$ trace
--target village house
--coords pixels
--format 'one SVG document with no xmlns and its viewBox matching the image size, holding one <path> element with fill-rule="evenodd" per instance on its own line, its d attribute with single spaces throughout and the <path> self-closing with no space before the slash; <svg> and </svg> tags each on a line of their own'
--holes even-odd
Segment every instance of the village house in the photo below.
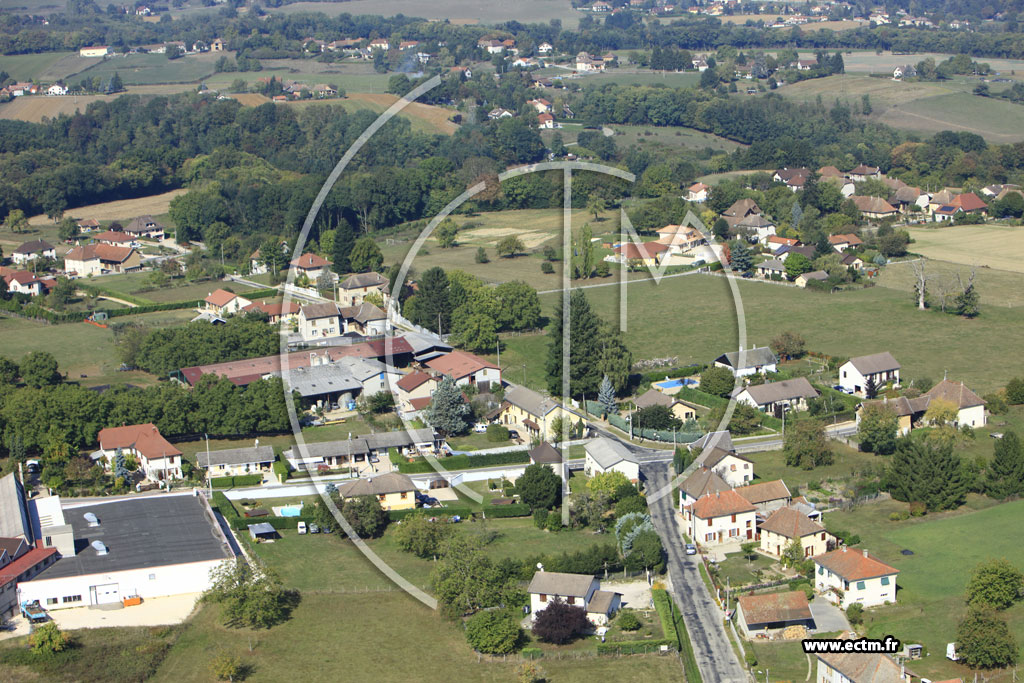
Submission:
<svg viewBox="0 0 1024 683">
<path fill-rule="evenodd" d="M 686 197 L 687 201 L 697 203 L 702 203 L 706 201 L 709 195 L 710 186 L 700 182 L 698 182 L 688 187 Z"/>
<path fill-rule="evenodd" d="M 338 494 L 342 499 L 357 498 L 363 496 L 372 496 L 377 500 L 385 511 L 411 509 L 416 508 L 416 501 L 415 497 L 416 487 L 412 480 L 406 475 L 395 472 L 391 472 L 367 478 L 361 478 L 337 485 Z"/>
<path fill-rule="evenodd" d="M 839 653 L 817 654 L 816 681 L 823 683 L 910 683 L 918 678 L 913 675 L 891 657 L 885 654 L 863 652 L 865 653 Z M 963 683 L 963 679 L 957 678 L 935 683 Z"/>
<path fill-rule="evenodd" d="M 798 239 L 781 237 L 776 235 L 771 235 L 766 240 L 765 244 L 772 252 L 776 253 L 783 247 L 794 247 L 799 245 L 800 243 Z"/>
<path fill-rule="evenodd" d="M 543 98 L 535 98 L 527 102 L 530 106 L 534 107 L 538 114 L 545 113 L 552 113 L 552 106 L 551 102 Z"/>
<path fill-rule="evenodd" d="M 776 249 L 776 257 L 784 263 L 790 255 L 796 254 L 800 254 L 812 261 L 815 259 L 815 246 L 803 245 L 798 243 L 797 245 L 783 245 Z"/>
<path fill-rule="evenodd" d="M 604 626 L 619 609 L 622 595 L 615 592 L 601 590 L 599 580 L 592 575 L 576 574 L 544 571 L 542 568 L 534 574 L 527 591 L 530 595 L 531 620 L 535 620 L 538 613 L 554 602 L 559 601 L 569 605 L 583 607 L 588 618 L 594 626 Z"/>
<path fill-rule="evenodd" d="M 308 304 L 300 308 L 298 319 L 299 334 L 304 341 L 309 341 L 343 335 L 340 309 L 335 303 L 324 303 Z"/>
<path fill-rule="evenodd" d="M 807 629 L 814 629 L 815 623 L 805 593 L 800 590 L 776 593 L 741 595 L 736 602 L 736 611 L 737 623 L 741 632 L 748 638 L 783 630 L 793 626 L 802 626 Z"/>
<path fill-rule="evenodd" d="M 586 427 L 589 421 L 581 415 L 564 407 L 554 400 L 523 386 L 509 384 L 506 389 L 502 403 L 487 416 L 488 420 L 517 430 L 531 437 L 537 436 L 543 439 L 551 437 L 556 439 L 561 438 L 552 432 L 553 422 L 560 417 L 568 419 L 574 426 L 581 423 Z"/>
<path fill-rule="evenodd" d="M 888 351 L 870 355 L 852 358 L 839 367 L 839 385 L 849 393 L 864 396 L 870 380 L 878 390 L 890 383 L 895 387 L 900 387 L 900 365 Z"/>
<path fill-rule="evenodd" d="M 789 505 L 792 501 L 791 493 L 782 479 L 737 487 L 735 491 L 753 505 L 759 513 L 768 513 Z"/>
<path fill-rule="evenodd" d="M 593 59 L 586 51 L 580 51 L 575 58 L 575 70 L 579 72 L 604 71 L 605 67 L 604 61 L 599 59 Z"/>
<path fill-rule="evenodd" d="M 369 50 L 377 50 L 388 51 L 390 48 L 390 44 L 388 40 L 383 38 L 376 38 L 369 41 L 368 46 Z"/>
<path fill-rule="evenodd" d="M 894 217 L 899 211 L 885 200 L 878 197 L 857 195 L 853 195 L 848 199 L 852 200 L 857 209 L 865 218 L 877 220 Z"/>
<path fill-rule="evenodd" d="M 753 540 L 756 533 L 756 522 L 755 507 L 733 490 L 709 493 L 684 508 L 683 515 L 684 530 L 695 543 L 702 546 L 714 546 Z"/>
<path fill-rule="evenodd" d="M 493 120 L 498 120 L 504 118 L 510 118 L 514 116 L 512 112 L 500 107 L 488 111 L 488 119 Z"/>
<path fill-rule="evenodd" d="M 269 272 L 269 268 L 262 260 L 260 250 L 256 249 L 250 256 L 250 275 L 260 275 Z"/>
<path fill-rule="evenodd" d="M 165 227 L 157 222 L 150 215 L 144 215 L 132 219 L 124 228 L 125 233 L 137 238 L 146 238 L 159 241 L 165 239 Z"/>
<path fill-rule="evenodd" d="M 655 231 L 660 235 L 656 242 L 667 247 L 670 254 L 682 254 L 707 243 L 705 237 L 698 229 L 685 225 L 667 225 Z"/>
<path fill-rule="evenodd" d="M 47 289 L 45 282 L 29 271 L 25 270 L 18 270 L 3 275 L 3 281 L 6 285 L 6 291 L 13 293 L 26 294 L 32 296 L 37 296 L 45 293 Z"/>
<path fill-rule="evenodd" d="M 537 46 L 537 52 L 544 55 L 550 54 L 554 48 L 549 42 L 543 42 Z"/>
<path fill-rule="evenodd" d="M 923 422 L 925 414 L 935 400 L 946 402 L 958 412 L 952 426 L 959 428 L 966 425 L 975 428 L 984 426 L 987 422 L 986 405 L 985 401 L 963 383 L 944 379 L 927 392 L 915 398 L 899 397 L 892 399 L 885 398 L 866 402 L 858 406 L 857 421 L 859 425 L 864 407 L 870 405 L 882 405 L 893 411 L 898 419 L 898 430 L 901 435 L 907 434 L 917 425 Z"/>
<path fill-rule="evenodd" d="M 139 247 L 137 238 L 121 230 L 108 230 L 92 236 L 92 239 L 99 243 L 113 246 L 124 247 Z"/>
<path fill-rule="evenodd" d="M 204 300 L 204 306 L 198 310 L 213 312 L 222 317 L 238 313 L 248 306 L 252 305 L 251 301 L 224 289 L 218 289 L 208 295 Z"/>
<path fill-rule="evenodd" d="M 47 89 L 46 94 L 50 96 L 65 96 L 68 92 L 68 88 L 64 85 L 60 83 L 57 83 L 52 85 Z"/>
<path fill-rule="evenodd" d="M 870 556 L 866 549 L 858 550 L 844 546 L 839 549 L 814 557 L 815 569 L 815 590 L 844 609 L 855 602 L 867 607 L 896 602 L 897 592 L 896 577 L 898 570 Z"/>
<path fill-rule="evenodd" d="M 695 420 L 697 416 L 697 409 L 695 405 L 680 400 L 665 394 L 653 388 L 647 390 L 644 394 L 636 398 L 634 402 L 638 410 L 657 405 L 666 406 L 676 418 L 684 422 L 688 420 Z"/>
<path fill-rule="evenodd" d="M 255 446 L 212 451 L 200 451 L 196 453 L 197 465 L 206 471 L 209 478 L 236 476 L 269 472 L 275 459 L 274 449 L 270 446 L 258 446 L 258 439 Z"/>
<path fill-rule="evenodd" d="M 552 115 L 548 113 L 542 113 L 537 116 L 538 123 L 538 127 L 542 129 L 555 129 L 557 126 Z"/>
<path fill-rule="evenodd" d="M 820 395 L 804 376 L 797 378 L 744 387 L 736 392 L 736 400 L 754 407 L 764 412 L 780 417 L 785 410 L 806 410 L 808 406 L 807 401 Z"/>
<path fill-rule="evenodd" d="M 56 259 L 56 251 L 55 247 L 44 240 L 31 240 L 23 243 L 16 248 L 11 253 L 11 259 L 14 264 L 21 265 L 35 260 L 41 257 L 43 258 Z"/>
<path fill-rule="evenodd" d="M 107 56 L 110 52 L 109 46 L 95 46 L 93 47 L 82 47 L 79 51 L 80 57 L 88 58 L 103 57 Z"/>
<path fill-rule="evenodd" d="M 294 301 L 289 301 L 286 305 L 283 300 L 271 302 L 264 301 L 251 303 L 242 309 L 246 314 L 259 312 L 268 315 L 268 324 L 275 325 L 283 323 L 288 325 L 297 324 L 300 307 L 298 303 Z"/>
<path fill-rule="evenodd" d="M 291 268 L 295 271 L 296 276 L 305 275 L 311 282 L 315 282 L 333 263 L 316 254 L 310 253 L 304 253 L 300 257 L 293 259 L 290 263 Z"/>
<path fill-rule="evenodd" d="M 599 437 L 586 443 L 584 447 L 585 452 L 584 471 L 585 475 L 589 477 L 611 471 L 617 471 L 623 473 L 632 483 L 640 480 L 640 470 L 639 459 L 619 441 L 603 437 Z"/>
<path fill-rule="evenodd" d="M 680 491 L 679 504 L 679 512 L 683 513 L 686 506 L 706 495 L 728 490 L 732 488 L 724 479 L 715 472 L 705 467 L 700 467 L 678 485 Z"/>
<path fill-rule="evenodd" d="M 735 201 L 727 210 L 723 212 L 722 216 L 729 226 L 731 230 L 742 220 L 748 216 L 753 215 L 762 215 L 762 211 L 753 199 L 746 198 Z"/>
<path fill-rule="evenodd" d="M 826 282 L 829 278 L 828 272 L 821 270 L 818 270 L 800 274 L 793 282 L 800 288 L 806 288 L 807 285 L 812 282 Z"/>
<path fill-rule="evenodd" d="M 823 526 L 792 507 L 782 507 L 772 512 L 759 526 L 760 538 L 760 549 L 767 554 L 781 558 L 788 545 L 794 541 L 799 541 L 802 549 L 802 558 L 808 558 L 827 553 L 835 545 L 835 539 Z"/>
<path fill-rule="evenodd" d="M 387 315 L 383 310 L 371 303 L 365 301 L 359 305 L 340 308 L 340 314 L 343 321 L 345 334 L 354 333 L 365 336 L 374 336 L 383 335 L 387 328 Z"/>
<path fill-rule="evenodd" d="M 882 175 L 878 167 L 868 166 L 863 164 L 859 164 L 850 171 L 848 175 L 851 180 L 855 182 L 862 182 L 870 178 L 877 179 L 881 177 Z"/>
<path fill-rule="evenodd" d="M 97 219 L 84 219 L 77 222 L 76 226 L 80 232 L 90 232 L 96 230 L 101 226 Z"/>
<path fill-rule="evenodd" d="M 114 465 L 117 453 L 134 456 L 146 478 L 155 481 L 182 478 L 181 459 L 183 453 L 165 439 L 153 423 L 142 424 L 101 429 L 98 435 L 99 451 L 92 456 L 94 460 L 103 459 L 111 469 Z"/>
<path fill-rule="evenodd" d="M 737 351 L 731 351 L 721 355 L 714 360 L 714 366 L 727 368 L 737 377 L 743 377 L 757 374 L 777 372 L 778 359 L 769 347 L 755 347 L 749 349 Z"/>
<path fill-rule="evenodd" d="M 134 248 L 126 247 L 119 247 L 106 244 L 90 244 L 83 246 L 78 246 L 67 252 L 64 258 L 64 272 L 79 277 L 98 275 L 108 272 L 120 273 L 133 271 L 141 268 L 141 259 L 138 253 Z"/>
<path fill-rule="evenodd" d="M 455 350 L 447 354 L 443 355 L 426 362 L 425 366 L 435 373 L 442 376 L 451 376 L 458 386 L 476 386 L 482 391 L 488 391 L 493 383 L 497 389 L 501 384 L 501 373 L 496 365 L 481 357 L 463 350 Z"/>
<path fill-rule="evenodd" d="M 848 249 L 853 249 L 859 247 L 863 244 L 862 240 L 856 235 L 852 234 L 845 234 L 829 235 L 828 240 L 829 244 L 838 252 L 842 253 Z"/>
<path fill-rule="evenodd" d="M 528 452 L 530 464 L 541 464 L 547 466 L 555 472 L 559 472 L 563 458 L 561 452 L 550 443 L 546 441 L 543 441 Z"/>
<path fill-rule="evenodd" d="M 605 260 L 633 267 L 655 267 L 659 265 L 667 252 L 669 251 L 669 247 L 657 241 L 639 243 L 629 242 L 613 247 L 614 255 L 607 256 Z"/>
<path fill-rule="evenodd" d="M 405 375 L 395 383 L 395 391 L 399 410 L 403 412 L 415 412 L 426 408 L 429 404 L 434 391 L 439 382 L 437 378 L 421 371 L 415 371 Z"/>
<path fill-rule="evenodd" d="M 780 281 L 785 278 L 786 273 L 784 264 L 779 260 L 773 258 L 760 263 L 755 266 L 755 272 L 757 276 L 767 280 L 773 280 Z"/>
</svg>

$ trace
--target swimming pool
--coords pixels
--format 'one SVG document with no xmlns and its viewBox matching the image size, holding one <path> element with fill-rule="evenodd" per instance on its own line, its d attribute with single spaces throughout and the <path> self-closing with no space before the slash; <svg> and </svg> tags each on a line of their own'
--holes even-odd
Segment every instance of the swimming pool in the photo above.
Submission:
<svg viewBox="0 0 1024 683">
<path fill-rule="evenodd" d="M 688 379 L 673 379 L 655 383 L 655 386 L 662 389 L 678 388 L 684 386 L 695 386 L 699 384 L 697 380 L 686 378 Z"/>
<path fill-rule="evenodd" d="M 284 517 L 297 517 L 301 516 L 302 512 L 302 504 L 297 506 L 288 506 L 280 508 L 279 516 Z"/>
</svg>

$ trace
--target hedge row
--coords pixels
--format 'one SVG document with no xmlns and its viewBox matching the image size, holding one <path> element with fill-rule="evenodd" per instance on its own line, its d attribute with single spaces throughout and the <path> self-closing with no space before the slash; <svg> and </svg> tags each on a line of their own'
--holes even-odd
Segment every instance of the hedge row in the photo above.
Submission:
<svg viewBox="0 0 1024 683">
<path fill-rule="evenodd" d="M 728 399 L 689 387 L 684 386 L 674 395 L 677 398 L 710 408 L 714 408 L 728 404 Z"/>
<path fill-rule="evenodd" d="M 665 637 L 669 640 L 675 639 L 675 644 L 682 660 L 686 679 L 689 683 L 702 683 L 702 678 L 695 657 L 691 641 L 680 610 L 673 605 L 671 597 L 665 589 L 654 589 L 652 593 L 652 599 L 655 607 L 660 617 Z"/>
<path fill-rule="evenodd" d="M 290 468 L 288 462 L 282 459 L 278 459 L 272 465 L 272 470 L 280 482 L 284 483 L 290 478 Z"/>
<path fill-rule="evenodd" d="M 666 638 L 642 641 L 629 641 L 602 643 L 597 643 L 597 655 L 617 655 L 646 654 L 659 651 L 662 646 L 677 647 L 676 641 Z"/>
<path fill-rule="evenodd" d="M 455 455 L 446 457 L 439 460 L 445 470 L 454 470 L 469 469 L 510 464 L 521 464 L 529 462 L 529 452 L 525 450 L 500 453 L 495 453 L 476 455 Z M 417 458 L 412 462 L 402 462 L 398 463 L 399 472 L 406 474 L 421 474 L 435 472 L 434 466 L 424 458 Z"/>
<path fill-rule="evenodd" d="M 526 517 L 531 515 L 532 511 L 528 505 L 520 503 L 515 503 L 506 505 L 489 505 L 484 510 L 485 515 L 490 518 Z"/>
<path fill-rule="evenodd" d="M 398 521 L 412 514 L 420 512 L 425 513 L 429 516 L 459 516 L 463 518 L 469 518 L 473 513 L 472 509 L 467 506 L 448 506 L 440 508 L 392 510 L 387 513 L 392 521 Z"/>
<path fill-rule="evenodd" d="M 211 478 L 211 485 L 215 488 L 229 488 L 237 486 L 254 486 L 260 484 L 263 478 L 261 474 L 250 474 L 248 475 L 243 475 Z"/>
<path fill-rule="evenodd" d="M 687 377 L 702 372 L 708 365 L 699 363 L 681 367 L 672 368 L 665 370 L 654 370 L 640 374 L 641 383 L 652 383 L 665 380 L 667 378 L 671 379 Z"/>
</svg>

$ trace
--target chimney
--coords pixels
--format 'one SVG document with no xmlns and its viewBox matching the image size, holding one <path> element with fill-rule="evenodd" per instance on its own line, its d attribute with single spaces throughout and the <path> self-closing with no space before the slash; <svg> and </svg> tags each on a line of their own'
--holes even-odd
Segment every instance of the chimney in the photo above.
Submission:
<svg viewBox="0 0 1024 683">
<path fill-rule="evenodd" d="M 867 549 L 863 549 L 863 555 L 866 559 L 868 556 L 868 551 Z"/>
</svg>

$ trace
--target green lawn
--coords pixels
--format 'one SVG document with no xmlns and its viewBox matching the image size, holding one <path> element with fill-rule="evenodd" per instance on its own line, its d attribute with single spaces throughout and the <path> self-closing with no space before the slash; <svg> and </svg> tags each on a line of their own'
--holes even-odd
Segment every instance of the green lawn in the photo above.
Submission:
<svg viewBox="0 0 1024 683">
<path fill-rule="evenodd" d="M 619 69 L 610 69 L 600 73 L 590 74 L 571 82 L 587 85 L 604 85 L 610 83 L 621 85 L 663 85 L 670 88 L 682 88 L 694 86 L 699 82 L 699 74 L 695 72 L 675 73 L 644 70 L 639 71 Z"/>
<path fill-rule="evenodd" d="M 835 512 L 825 516 L 829 528 L 847 529 L 861 536 L 861 545 L 887 563 L 899 569 L 897 605 L 873 609 L 867 612 L 867 632 L 870 637 L 893 635 L 905 643 L 922 643 L 930 655 L 913 666 L 915 672 L 931 678 L 969 677 L 968 670 L 945 659 L 945 644 L 954 641 L 957 623 L 965 611 L 963 596 L 969 574 L 977 563 L 989 558 L 1005 558 L 1018 567 L 1024 567 L 1024 544 L 1020 543 L 1020 520 L 1024 510 L 1024 500 L 997 505 L 985 498 L 972 495 L 966 506 L 956 511 L 896 522 L 887 519 L 892 511 L 906 508 L 906 504 L 893 501 L 862 506 L 850 512 Z M 1019 645 L 1024 641 L 1024 604 L 1020 603 L 1004 612 Z M 986 679 L 990 681 L 1011 681 L 1008 673 Z M 900 554 L 903 549 L 912 550 L 913 556 Z"/>
<path fill-rule="evenodd" d="M 175 278 L 158 287 L 153 285 L 149 273 L 138 272 L 115 275 L 96 279 L 95 284 L 113 292 L 129 294 L 142 300 L 157 303 L 168 303 L 203 299 L 218 288 L 228 289 L 242 295 L 247 291 L 252 291 L 249 286 L 235 282 L 224 282 L 217 280 L 208 280 L 200 282 L 190 282 L 182 278 Z"/>
<path fill-rule="evenodd" d="M 1004 385 L 1011 375 L 997 359 L 1014 358 L 1017 350 L 1016 337 L 1004 332 L 1024 324 L 1024 311 L 984 305 L 980 317 L 970 320 L 928 311 L 920 313 L 905 293 L 881 287 L 830 294 L 742 281 L 737 283 L 745 314 L 748 344 L 767 345 L 774 336 L 787 329 L 805 337 L 809 349 L 841 358 L 889 350 L 902 364 L 904 377 L 940 378 L 945 372 L 964 381 L 976 391 L 984 394 Z M 739 347 L 733 298 L 725 278 L 698 275 L 664 279 L 659 286 L 649 279 L 629 284 L 626 339 L 636 359 L 677 357 L 679 363 L 711 361 L 722 352 Z M 514 363 L 526 358 L 529 366 L 540 366 L 546 346 L 544 337 L 510 337 L 501 358 L 512 382 L 520 379 Z M 593 309 L 610 322 L 617 320 L 620 302 L 618 287 L 604 287 L 585 290 Z M 551 311 L 559 299 L 557 294 L 543 294 L 541 299 L 545 312 Z M 534 367 L 534 378 L 543 372 L 540 367 Z M 987 353 L 976 353 L 982 347 Z"/>
<path fill-rule="evenodd" d="M 730 556 L 724 561 L 718 563 L 718 579 L 722 586 L 726 586 L 727 582 L 734 588 L 757 582 L 758 578 L 754 573 L 759 570 L 766 571 L 777 561 L 759 553 L 752 554 L 749 560 L 743 557 L 741 552 Z"/>
<path fill-rule="evenodd" d="M 93 60 L 93 65 L 69 77 L 71 81 L 76 83 L 82 79 L 99 77 L 104 82 L 117 73 L 125 85 L 137 85 L 197 82 L 214 72 L 214 64 L 222 55 L 211 52 L 199 54 L 189 55 L 170 61 L 164 54 L 138 54 L 105 58 L 101 60 Z"/>
<path fill-rule="evenodd" d="M 6 71 L 12 79 L 22 82 L 38 79 L 44 81 L 48 79 L 59 78 L 67 74 L 55 72 L 59 62 L 67 58 L 79 59 L 76 52 L 44 52 L 16 55 L 0 55 L 0 71 Z"/>
<path fill-rule="evenodd" d="M 80 375 L 85 374 L 91 378 L 96 375 L 114 376 L 120 364 L 113 349 L 113 335 L 111 331 L 83 323 L 73 323 L 57 325 L 49 325 L 29 320 L 0 317 L 0 354 L 17 361 L 30 351 L 45 351 L 51 353 L 58 361 L 61 370 L 67 373 L 69 379 L 80 379 Z"/>
<path fill-rule="evenodd" d="M 829 481 L 849 481 L 868 468 L 875 470 L 888 464 L 888 458 L 868 453 L 864 453 L 840 443 L 833 442 L 835 456 L 833 464 L 818 467 L 812 470 L 807 470 L 786 466 L 782 450 L 746 454 L 745 456 L 753 461 L 757 479 L 755 483 L 783 479 L 791 489 L 798 486 L 805 491 L 808 484 Z"/>
<path fill-rule="evenodd" d="M 494 448 L 504 447 L 514 445 L 512 441 L 507 439 L 502 441 L 497 442 L 489 440 L 487 433 L 480 433 L 472 432 L 464 436 L 449 438 L 447 441 L 453 450 L 472 451 Z"/>
</svg>

